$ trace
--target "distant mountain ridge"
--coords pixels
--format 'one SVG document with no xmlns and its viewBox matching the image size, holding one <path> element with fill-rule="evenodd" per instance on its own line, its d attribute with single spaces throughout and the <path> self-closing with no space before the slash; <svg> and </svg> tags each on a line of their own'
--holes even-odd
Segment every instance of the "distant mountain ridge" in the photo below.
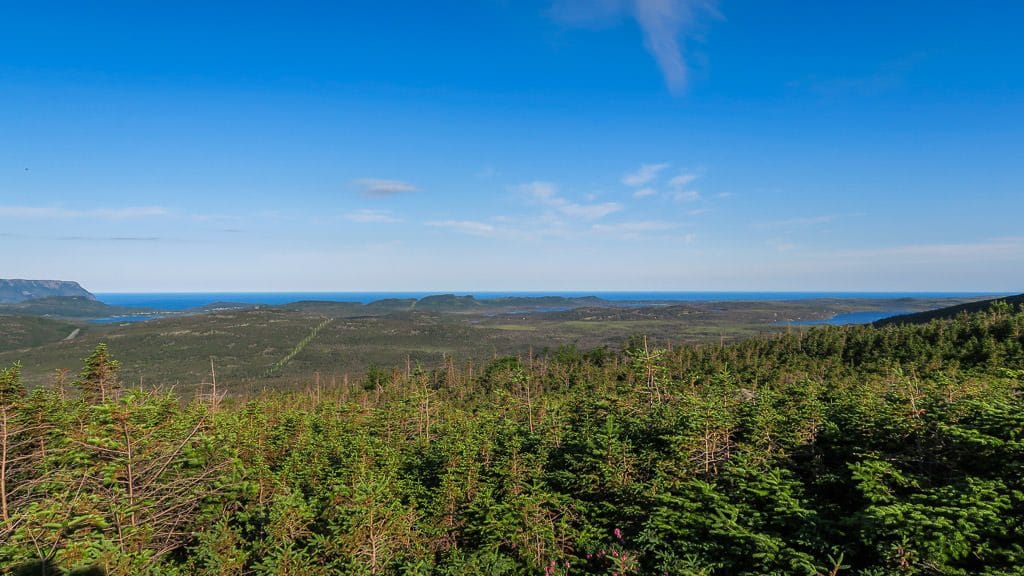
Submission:
<svg viewBox="0 0 1024 576">
<path fill-rule="evenodd" d="M 76 281 L 45 280 L 8 279 L 0 279 L 0 303 L 9 304 L 44 298 L 57 297 L 75 297 L 95 301 L 96 297 L 91 293 L 83 288 Z"/>
<path fill-rule="evenodd" d="M 574 297 L 552 296 L 519 296 L 479 299 L 472 295 L 436 294 L 417 298 L 385 298 L 364 303 L 344 301 L 320 300 L 304 300 L 276 306 L 285 309 L 318 310 L 326 314 L 342 312 L 346 314 L 367 314 L 376 315 L 389 313 L 414 311 L 436 313 L 478 313 L 493 314 L 513 312 L 547 312 L 557 309 L 572 309 L 587 306 L 618 308 L 639 304 L 631 301 L 611 301 L 592 296 Z"/>
</svg>

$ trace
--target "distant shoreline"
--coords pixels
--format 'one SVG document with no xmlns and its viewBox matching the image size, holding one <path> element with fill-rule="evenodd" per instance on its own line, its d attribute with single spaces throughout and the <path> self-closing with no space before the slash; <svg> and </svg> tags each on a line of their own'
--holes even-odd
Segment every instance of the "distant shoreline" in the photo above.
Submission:
<svg viewBox="0 0 1024 576">
<path fill-rule="evenodd" d="M 479 291 L 383 292 L 103 292 L 94 293 L 97 299 L 104 303 L 115 306 L 148 308 L 166 311 L 186 310 L 221 302 L 261 305 L 280 305 L 309 300 L 368 303 L 391 298 L 406 299 L 417 299 L 440 294 L 454 294 L 460 296 L 473 296 L 480 300 L 522 297 L 527 298 L 550 297 L 578 298 L 591 296 L 614 302 L 645 302 L 772 301 L 830 299 L 929 299 L 952 298 L 995 298 L 1009 294 L 1001 292 L 837 292 L 813 291 L 804 292 L 742 291 L 511 291 L 503 292 Z"/>
</svg>

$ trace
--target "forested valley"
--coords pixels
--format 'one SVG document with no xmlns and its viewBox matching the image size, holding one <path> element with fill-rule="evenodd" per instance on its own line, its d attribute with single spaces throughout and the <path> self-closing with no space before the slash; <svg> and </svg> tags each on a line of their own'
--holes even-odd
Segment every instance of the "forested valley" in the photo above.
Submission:
<svg viewBox="0 0 1024 576">
<path fill-rule="evenodd" d="M 562 349 L 474 365 L 451 359 L 439 366 L 373 367 L 361 378 L 331 383 L 310 376 L 306 390 L 234 398 L 227 382 L 184 400 L 170 390 L 144 389 L 118 383 L 117 347 L 98 346 L 77 375 L 58 374 L 51 386 L 25 389 L 16 363 L 0 370 L 0 566 L 3 573 L 200 575 L 319 574 L 615 574 L 724 575 L 753 574 L 1016 574 L 1024 562 L 1024 308 L 998 302 L 987 310 L 919 325 L 825 327 L 725 343 L 664 347 L 636 336 L 618 349 Z"/>
</svg>

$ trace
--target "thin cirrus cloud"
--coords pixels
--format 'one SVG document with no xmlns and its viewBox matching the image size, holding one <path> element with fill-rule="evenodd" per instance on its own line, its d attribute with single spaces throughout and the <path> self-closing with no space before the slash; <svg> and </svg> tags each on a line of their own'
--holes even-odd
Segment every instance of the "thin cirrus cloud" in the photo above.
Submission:
<svg viewBox="0 0 1024 576">
<path fill-rule="evenodd" d="M 693 202 L 700 199 L 700 192 L 688 188 L 693 182 L 700 176 L 693 173 L 682 173 L 668 180 L 668 185 L 671 197 L 678 202 Z"/>
<path fill-rule="evenodd" d="M 49 206 L 0 206 L 0 217 L 9 217 L 31 219 L 76 219 L 87 218 L 107 220 L 122 220 L 172 216 L 172 211 L 164 207 L 156 206 L 146 206 L 115 208 L 103 208 L 84 210 L 69 209 L 61 207 Z"/>
<path fill-rule="evenodd" d="M 836 220 L 836 217 L 831 215 L 819 215 L 821 216 L 803 217 L 797 217 L 763 223 L 759 226 L 762 228 L 801 228 L 830 223 Z"/>
<path fill-rule="evenodd" d="M 679 39 L 693 27 L 698 12 L 702 10 L 715 14 L 714 0 L 554 0 L 550 12 L 553 18 L 568 24 L 585 26 L 619 19 L 625 15 L 635 20 L 643 31 L 645 47 L 655 59 L 669 91 L 674 95 L 680 95 L 685 90 L 687 78 L 687 68 Z"/>
<path fill-rule="evenodd" d="M 496 230 L 495 226 L 483 222 L 467 220 L 444 220 L 442 221 L 431 221 L 424 223 L 428 226 L 443 228 L 474 235 L 478 235 L 485 236 L 494 234 Z"/>
<path fill-rule="evenodd" d="M 698 191 L 692 190 L 679 189 L 672 192 L 673 199 L 679 202 L 689 203 L 700 199 L 700 194 Z"/>
<path fill-rule="evenodd" d="M 651 182 L 657 178 L 660 172 L 671 166 L 667 163 L 658 163 L 656 164 L 642 164 L 636 171 L 625 174 L 621 180 L 624 185 L 632 187 L 636 187 L 643 186 Z"/>
<path fill-rule="evenodd" d="M 366 178 L 361 178 L 353 182 L 362 189 L 364 195 L 376 197 L 384 197 L 404 193 L 420 191 L 418 187 L 410 183 L 397 180 Z"/>
<path fill-rule="evenodd" d="M 886 257 L 900 257 L 910 259 L 945 261 L 949 259 L 965 260 L 990 259 L 1000 260 L 1005 259 L 1019 261 L 1024 253 L 1024 237 L 1013 236 L 978 240 L 973 242 L 901 245 L 872 249 L 852 250 L 842 253 L 844 257 L 868 259 Z"/>
<path fill-rule="evenodd" d="M 549 182 L 535 181 L 513 187 L 513 191 L 526 195 L 542 205 L 551 208 L 568 217 L 589 220 L 594 220 L 602 218 L 608 215 L 622 210 L 623 206 L 616 202 L 609 202 L 586 204 L 574 203 L 560 196 L 557 186 Z"/>
<path fill-rule="evenodd" d="M 165 238 L 149 236 L 145 237 L 139 236 L 67 236 L 58 238 L 63 241 L 74 241 L 129 242 L 158 242 L 166 240 Z"/>
<path fill-rule="evenodd" d="M 772 239 L 767 241 L 767 244 L 771 247 L 780 252 L 787 252 L 792 251 L 797 249 L 797 245 L 790 241 L 779 239 Z"/>
<path fill-rule="evenodd" d="M 682 173 L 670 179 L 668 183 L 670 187 L 677 188 L 685 187 L 697 179 L 698 175 L 691 173 Z"/>
<path fill-rule="evenodd" d="M 676 223 L 657 220 L 648 220 L 644 221 L 631 221 L 612 224 L 595 224 L 590 227 L 595 232 L 619 235 L 625 237 L 639 237 L 642 235 L 657 232 L 664 232 L 678 228 L 680 225 Z"/>
<path fill-rule="evenodd" d="M 655 196 L 659 193 L 651 184 L 657 180 L 662 172 L 670 167 L 670 163 L 653 163 L 651 164 L 643 164 L 635 171 L 625 174 L 621 180 L 624 185 L 637 189 L 631 194 L 637 199 Z M 701 198 L 699 192 L 689 189 L 689 185 L 699 178 L 699 174 L 690 172 L 682 172 L 667 181 L 666 185 L 668 189 L 666 196 L 680 202 L 693 202 Z"/>
<path fill-rule="evenodd" d="M 402 221 L 393 216 L 390 211 L 363 209 L 345 214 L 344 218 L 355 223 L 397 223 Z"/>
<path fill-rule="evenodd" d="M 598 204 L 586 205 L 567 203 L 558 207 L 560 211 L 568 216 L 589 220 L 599 219 L 622 209 L 621 204 L 613 202 L 607 202 Z"/>
</svg>

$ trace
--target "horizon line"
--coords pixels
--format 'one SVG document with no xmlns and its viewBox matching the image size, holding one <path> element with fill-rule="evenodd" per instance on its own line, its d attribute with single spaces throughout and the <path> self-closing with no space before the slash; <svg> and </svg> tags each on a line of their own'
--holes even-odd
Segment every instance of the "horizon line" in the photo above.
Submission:
<svg viewBox="0 0 1024 576">
<path fill-rule="evenodd" d="M 445 289 L 439 290 L 404 289 L 332 290 L 303 289 L 299 290 L 246 290 L 212 289 L 204 290 L 89 290 L 91 294 L 393 294 L 397 293 L 412 294 L 466 294 L 464 295 L 511 293 L 534 294 L 564 293 L 583 294 L 587 293 L 600 294 L 628 293 L 679 294 L 726 293 L 739 294 L 806 294 L 811 293 L 834 294 L 854 293 L 865 294 L 885 294 L 904 293 L 927 294 L 968 294 L 991 295 L 1024 293 L 1024 290 L 1012 290 L 898 289 L 806 289 L 794 290 L 772 289 L 585 289 L 492 289 L 470 290 Z"/>
</svg>

